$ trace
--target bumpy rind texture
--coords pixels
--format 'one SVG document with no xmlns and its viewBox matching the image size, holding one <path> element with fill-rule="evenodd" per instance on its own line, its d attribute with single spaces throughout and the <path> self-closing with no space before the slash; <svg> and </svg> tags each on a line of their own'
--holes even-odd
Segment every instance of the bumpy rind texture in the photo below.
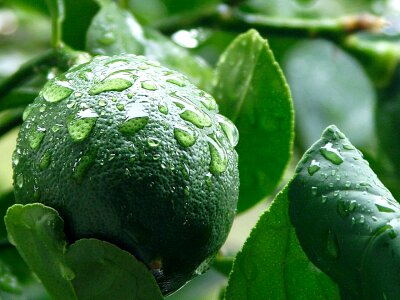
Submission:
<svg viewBox="0 0 400 300">
<path fill-rule="evenodd" d="M 26 109 L 13 160 L 15 195 L 18 203 L 41 202 L 58 210 L 65 222 L 67 237 L 72 241 L 82 238 L 93 237 L 111 242 L 129 251 L 146 264 L 155 276 L 164 295 L 176 290 L 193 277 L 207 269 L 208 264 L 225 240 L 231 227 L 237 203 L 239 182 L 237 164 L 237 155 L 234 149 L 237 139 L 237 133 L 228 120 L 219 115 L 213 98 L 190 83 L 183 75 L 162 67 L 158 63 L 133 55 L 97 57 L 88 63 L 74 67 L 64 74 L 48 82 L 36 100 Z"/>
</svg>

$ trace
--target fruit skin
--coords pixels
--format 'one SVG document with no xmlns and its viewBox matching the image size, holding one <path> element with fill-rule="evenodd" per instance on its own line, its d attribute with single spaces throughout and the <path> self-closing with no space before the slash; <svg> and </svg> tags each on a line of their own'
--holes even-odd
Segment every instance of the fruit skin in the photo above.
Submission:
<svg viewBox="0 0 400 300">
<path fill-rule="evenodd" d="M 146 264 L 153 273 L 164 295 L 172 293 L 193 277 L 207 269 L 208 264 L 225 240 L 232 224 L 237 203 L 239 181 L 237 165 L 237 155 L 233 147 L 237 141 L 232 141 L 225 132 L 235 135 L 235 131 L 224 130 L 218 122 L 222 117 L 217 114 L 217 106 L 211 97 L 191 84 L 183 75 L 162 67 L 158 63 L 133 55 L 123 55 L 110 57 L 98 56 L 88 63 L 74 67 L 61 76 L 48 82 L 36 100 L 26 110 L 13 159 L 15 195 L 17 203 L 40 202 L 58 210 L 65 222 L 67 236 L 71 242 L 81 238 L 93 237 L 111 242 L 129 251 Z M 178 142 L 174 135 L 177 129 L 189 131 L 198 137 L 195 142 L 191 139 Z"/>
</svg>

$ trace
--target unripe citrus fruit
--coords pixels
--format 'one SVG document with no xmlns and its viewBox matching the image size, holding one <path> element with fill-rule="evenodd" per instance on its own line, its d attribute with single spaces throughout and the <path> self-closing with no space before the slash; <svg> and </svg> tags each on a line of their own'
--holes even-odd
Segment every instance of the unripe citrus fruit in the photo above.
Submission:
<svg viewBox="0 0 400 300">
<path fill-rule="evenodd" d="M 13 159 L 16 202 L 23 203 L 40 202 L 57 209 L 64 220 L 66 233 L 71 242 L 80 238 L 93 237 L 111 242 L 129 251 L 146 264 L 153 273 L 163 293 L 167 294 L 173 292 L 194 276 L 207 268 L 209 262 L 224 242 L 231 227 L 237 202 L 239 184 L 236 153 L 234 149 L 238 136 L 235 126 L 226 118 L 218 114 L 218 108 L 213 98 L 193 85 L 182 75 L 161 66 L 157 63 L 135 55 L 124 55 L 111 57 L 97 57 L 88 63 L 74 67 L 64 74 L 48 82 L 36 100 L 26 110 Z"/>
</svg>

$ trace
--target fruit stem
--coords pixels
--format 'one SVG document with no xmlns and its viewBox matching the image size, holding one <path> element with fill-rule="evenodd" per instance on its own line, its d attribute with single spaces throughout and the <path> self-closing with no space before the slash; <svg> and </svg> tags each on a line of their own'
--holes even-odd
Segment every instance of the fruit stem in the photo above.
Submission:
<svg viewBox="0 0 400 300">
<path fill-rule="evenodd" d="M 195 14 L 181 15 L 162 20 L 155 25 L 165 33 L 172 33 L 183 28 L 192 28 L 202 26 L 212 27 L 215 26 L 231 31 L 237 31 L 242 32 L 252 28 L 257 30 L 263 35 L 269 35 L 273 34 L 297 37 L 321 37 L 336 41 L 340 41 L 344 37 L 353 33 L 364 31 L 378 32 L 387 24 L 383 18 L 367 14 L 356 15 L 329 19 L 305 19 L 299 18 L 295 19 L 289 18 L 272 17 L 265 15 L 244 12 L 237 8 L 222 4 Z"/>
<path fill-rule="evenodd" d="M 234 258 L 233 257 L 225 256 L 224 257 L 221 253 L 217 254 L 215 258 L 212 266 L 215 270 L 224 275 L 228 277 L 232 268 Z"/>
<path fill-rule="evenodd" d="M 49 50 L 29 61 L 21 66 L 15 73 L 10 76 L 5 78 L 4 80 L 0 82 L 0 103 L 3 102 L 7 95 L 14 89 L 20 86 L 24 83 L 34 75 L 38 73 L 43 66 L 51 65 L 55 65 L 57 58 L 57 54 L 54 50 Z"/>
<path fill-rule="evenodd" d="M 64 15 L 65 10 L 64 1 L 62 0 L 47 0 L 47 2 L 51 17 L 52 29 L 52 35 L 51 44 L 53 48 L 60 48 L 63 46 L 62 39 L 62 22 L 63 24 L 65 13 Z"/>
<path fill-rule="evenodd" d="M 0 119 L 0 136 L 1 136 L 6 133 L 10 130 L 19 125 L 22 123 L 22 114 L 24 109 L 23 108 L 19 108 L 19 109 L 10 110 L 5 113 L 3 113 Z"/>
</svg>

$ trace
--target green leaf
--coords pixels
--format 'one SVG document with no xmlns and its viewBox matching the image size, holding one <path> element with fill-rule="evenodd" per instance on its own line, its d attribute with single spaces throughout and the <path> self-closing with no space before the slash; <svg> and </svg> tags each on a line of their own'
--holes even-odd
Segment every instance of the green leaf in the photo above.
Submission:
<svg viewBox="0 0 400 300">
<path fill-rule="evenodd" d="M 67 248 L 67 244 L 63 230 L 63 221 L 56 210 L 38 203 L 23 205 L 18 204 L 14 205 L 9 209 L 5 218 L 6 227 L 12 242 L 31 269 L 36 273 L 52 298 L 62 300 L 75 299 L 133 299 L 138 300 L 142 299 L 157 300 L 162 299 L 160 291 L 152 275 L 142 263 L 138 261 L 130 254 L 109 243 L 94 239 L 87 239 L 79 240 Z"/>
<path fill-rule="evenodd" d="M 5 225 L 3 221 L 4 217 L 6 214 L 7 209 L 15 203 L 15 200 L 13 191 L 9 191 L 9 192 L 2 193 L 0 196 L 0 245 L 7 242 L 7 233 Z"/>
<path fill-rule="evenodd" d="M 171 40 L 155 30 L 150 28 L 142 27 L 135 19 L 131 13 L 119 7 L 113 2 L 102 5 L 101 9 L 94 19 L 88 31 L 86 48 L 90 53 L 105 55 L 114 55 L 124 53 L 130 53 L 138 55 L 144 55 L 151 59 L 157 60 L 164 65 L 170 68 L 178 71 L 188 76 L 192 82 L 199 86 L 207 89 L 210 83 L 211 70 L 204 60 L 198 57 L 193 56 L 185 49 L 172 42 Z"/>
<path fill-rule="evenodd" d="M 75 273 L 75 277 L 72 282 L 75 288 L 78 299 L 137 299 L 150 300 L 163 299 L 159 289 L 153 277 L 144 264 L 138 261 L 130 254 L 109 243 L 94 239 L 82 239 L 71 245 L 68 250 L 66 258 L 68 264 Z"/>
<path fill-rule="evenodd" d="M 322 136 L 305 154 L 298 164 L 294 178 L 289 187 L 289 214 L 303 249 L 311 261 L 334 280 L 346 294 L 357 299 L 397 299 L 400 292 L 400 274 L 399 270 L 400 266 L 400 205 L 383 185 L 363 158 L 361 154 L 335 126 L 330 126 L 323 132 Z"/>
<path fill-rule="evenodd" d="M 289 219 L 288 210 L 287 187 L 277 195 L 270 208 L 261 217 L 236 258 L 229 280 L 226 296 L 226 300 L 235 300 L 280 299 L 339 299 L 338 291 L 330 279 L 310 263 L 301 248 Z"/>
<path fill-rule="evenodd" d="M 37 275 L 41 280 L 51 297 L 58 299 L 77 299 L 75 293 L 73 286 L 69 280 L 71 272 L 70 268 L 66 264 L 64 254 L 66 251 L 66 243 L 63 228 L 63 221 L 55 210 L 40 204 L 36 203 L 23 206 L 19 204 L 14 205 L 9 209 L 5 218 L 6 227 L 11 239 L 12 243 L 15 244 L 19 252 L 29 266 Z"/>
<path fill-rule="evenodd" d="M 322 131 L 333 122 L 347 132 L 357 146 L 361 146 L 371 149 L 375 146 L 374 123 L 373 119 L 375 100 L 375 91 L 367 76 L 358 62 L 340 48 L 328 41 L 321 40 L 303 41 L 292 47 L 285 56 L 283 67 L 293 94 L 296 117 L 297 141 L 304 151 L 319 138 Z M 357 106 L 357 114 L 353 111 Z"/>
<path fill-rule="evenodd" d="M 44 288 L 39 281 L 20 256 L 15 248 L 10 246 L 0 248 L 0 299 L 9 300 L 21 300 L 36 299 L 45 300 L 50 299 Z"/>
<path fill-rule="evenodd" d="M 213 95 L 219 100 L 221 113 L 234 121 L 240 133 L 240 140 L 236 149 L 240 158 L 239 166 L 240 178 L 240 192 L 238 208 L 239 213 L 250 207 L 272 192 L 279 182 L 291 156 L 291 152 L 293 137 L 293 112 L 290 92 L 282 72 L 274 58 L 267 42 L 254 29 L 236 38 L 222 55 L 216 69 L 216 81 Z"/>
</svg>

